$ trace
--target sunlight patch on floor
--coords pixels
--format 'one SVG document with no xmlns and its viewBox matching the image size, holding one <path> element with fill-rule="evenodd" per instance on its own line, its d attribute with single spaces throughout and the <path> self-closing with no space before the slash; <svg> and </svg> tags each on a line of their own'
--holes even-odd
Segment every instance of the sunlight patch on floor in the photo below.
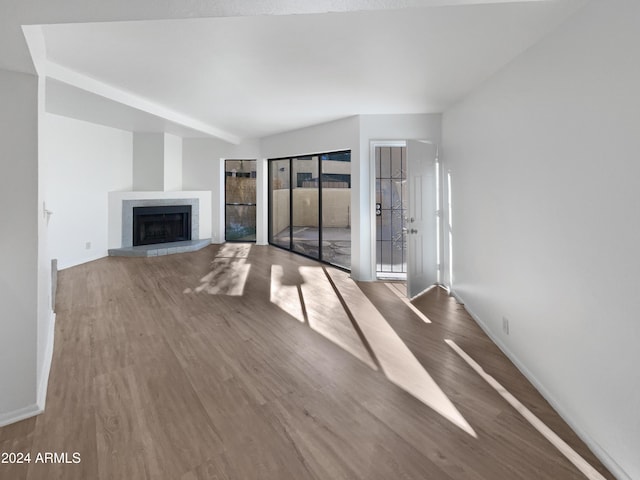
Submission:
<svg viewBox="0 0 640 480">
<path fill-rule="evenodd" d="M 517 411 L 540 433 L 553 445 L 590 480 L 604 480 L 604 477 L 596 470 L 563 440 L 490 375 L 486 373 L 482 367 L 474 360 L 452 340 L 446 339 L 445 342 L 477 373 L 490 385 Z"/>
<path fill-rule="evenodd" d="M 271 265 L 270 289 L 270 302 L 276 305 L 284 311 L 302 323 L 307 323 L 306 314 L 300 296 L 300 283 L 288 284 L 283 280 L 284 272 L 282 265 Z"/>
<path fill-rule="evenodd" d="M 246 262 L 251 249 L 251 244 L 230 243 L 221 246 L 215 258 L 211 263 L 211 271 L 200 279 L 200 285 L 193 288 L 186 288 L 183 293 L 187 294 L 194 293 L 207 293 L 213 295 L 242 296 L 244 292 L 244 288 L 250 271 L 251 265 Z"/>
<path fill-rule="evenodd" d="M 403 284 L 393 283 L 385 283 L 386 286 L 404 302 L 420 319 L 426 323 L 431 323 L 431 321 L 418 309 L 413 305 L 406 295 L 407 295 L 406 288 Z"/>
<path fill-rule="evenodd" d="M 376 370 L 376 362 L 390 381 L 435 411 L 473 437 L 477 438 L 477 434 L 390 325 L 347 273 L 331 268 L 307 266 L 301 266 L 290 272 L 285 272 L 280 264 L 271 267 L 271 302 L 301 322 L 308 326 Z"/>
<path fill-rule="evenodd" d="M 280 265 L 273 265 L 271 272 L 271 302 L 277 305 L 286 312 L 303 323 L 307 323 L 309 327 L 366 364 L 372 369 L 377 370 L 376 366 L 360 339 L 333 288 L 329 282 L 322 267 L 306 266 L 300 266 L 293 275 L 287 276 Z"/>
<path fill-rule="evenodd" d="M 474 430 L 441 389 L 382 315 L 346 273 L 332 269 L 328 272 L 341 293 L 344 297 L 355 318 L 376 355 L 379 362 L 385 374 L 389 380 L 434 410 L 473 437 L 478 438 Z"/>
</svg>

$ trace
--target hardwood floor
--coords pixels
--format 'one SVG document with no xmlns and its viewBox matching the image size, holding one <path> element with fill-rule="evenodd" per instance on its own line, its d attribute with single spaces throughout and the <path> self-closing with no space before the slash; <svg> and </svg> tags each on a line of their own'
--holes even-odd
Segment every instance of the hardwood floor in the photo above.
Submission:
<svg viewBox="0 0 640 480">
<path fill-rule="evenodd" d="M 0 464 L 0 479 L 128 479 L 279 479 L 488 479 L 580 479 L 586 478 L 483 380 L 443 341 L 453 340 L 609 480 L 612 476 L 471 319 L 443 290 L 435 288 L 413 303 L 432 323 L 425 323 L 385 283 L 353 283 L 341 272 L 273 247 L 229 245 L 184 254 L 152 258 L 107 258 L 62 271 L 59 275 L 55 348 L 44 414 L 0 429 L 0 452 L 11 452 L 80 453 L 80 464 Z M 434 409 L 420 382 L 425 373 L 472 428 L 474 436 Z"/>
</svg>

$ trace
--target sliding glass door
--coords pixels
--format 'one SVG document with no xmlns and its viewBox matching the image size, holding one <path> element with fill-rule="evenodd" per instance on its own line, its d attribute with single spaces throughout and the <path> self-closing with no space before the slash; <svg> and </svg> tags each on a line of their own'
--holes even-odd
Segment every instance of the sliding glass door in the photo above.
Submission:
<svg viewBox="0 0 640 480">
<path fill-rule="evenodd" d="M 269 160 L 269 243 L 349 270 L 351 262 L 351 223 L 350 194 L 351 190 L 350 151 Z"/>
</svg>

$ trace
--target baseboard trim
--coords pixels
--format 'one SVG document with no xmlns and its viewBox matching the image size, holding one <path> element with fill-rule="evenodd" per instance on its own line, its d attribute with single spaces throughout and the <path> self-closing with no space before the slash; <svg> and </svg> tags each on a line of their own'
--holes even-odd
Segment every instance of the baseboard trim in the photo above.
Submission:
<svg viewBox="0 0 640 480">
<path fill-rule="evenodd" d="M 479 316 L 475 313 L 458 293 L 450 289 L 450 294 L 455 298 L 458 303 L 463 304 L 466 310 L 484 332 L 498 347 L 531 383 L 560 416 L 572 429 L 576 434 L 589 448 L 593 453 L 612 474 L 619 480 L 633 480 L 616 461 L 588 434 L 578 426 L 544 386 L 506 345 L 496 336 L 492 332 Z"/>
<path fill-rule="evenodd" d="M 15 411 L 3 414 L 0 414 L 0 428 L 37 415 L 43 412 L 44 410 L 40 408 L 37 403 L 15 410 Z"/>
<path fill-rule="evenodd" d="M 80 260 L 74 260 L 70 262 L 64 262 L 63 260 L 61 263 L 59 258 L 58 260 L 58 271 L 64 270 L 70 268 L 80 265 L 102 259 L 103 258 L 108 257 L 108 252 L 104 251 Z"/>
</svg>

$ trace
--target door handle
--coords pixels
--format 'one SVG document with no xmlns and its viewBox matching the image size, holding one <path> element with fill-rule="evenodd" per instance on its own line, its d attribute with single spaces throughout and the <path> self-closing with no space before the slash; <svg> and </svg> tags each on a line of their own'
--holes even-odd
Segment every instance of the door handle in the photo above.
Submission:
<svg viewBox="0 0 640 480">
<path fill-rule="evenodd" d="M 418 230 L 417 229 L 413 229 L 413 228 L 409 230 L 409 233 L 412 234 L 417 234 L 418 232 Z"/>
</svg>

